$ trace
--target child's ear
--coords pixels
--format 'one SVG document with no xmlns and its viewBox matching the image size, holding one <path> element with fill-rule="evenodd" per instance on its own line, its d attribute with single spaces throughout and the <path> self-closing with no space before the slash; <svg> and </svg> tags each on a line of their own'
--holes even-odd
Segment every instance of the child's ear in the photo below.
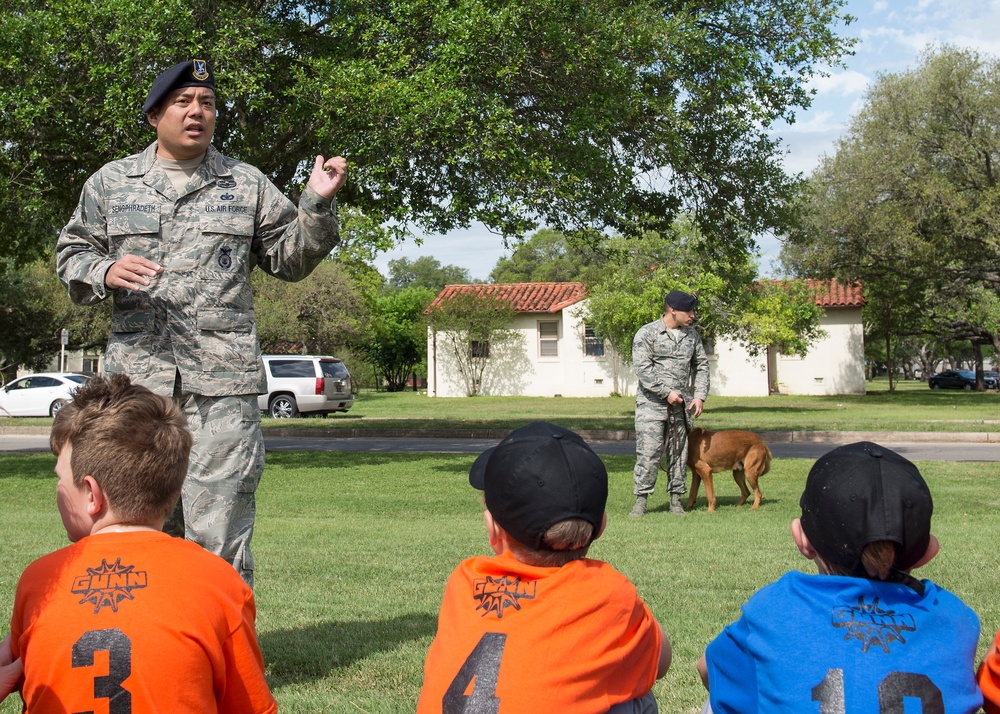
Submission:
<svg viewBox="0 0 1000 714">
<path fill-rule="evenodd" d="M 913 569 L 918 568 L 928 563 L 938 554 L 940 547 L 939 541 L 934 535 L 930 535 L 928 546 L 925 554 L 910 568 Z"/>
<path fill-rule="evenodd" d="M 498 556 L 504 552 L 503 530 L 495 521 L 490 511 L 487 508 L 484 512 L 484 518 L 490 546 Z"/>
<path fill-rule="evenodd" d="M 810 560 L 815 560 L 818 554 L 812 546 L 802 528 L 800 518 L 795 518 L 791 523 L 791 530 L 794 542 L 803 556 Z"/>
<path fill-rule="evenodd" d="M 92 518 L 96 518 L 102 515 L 107 503 L 105 495 L 99 483 L 90 475 L 86 475 L 83 480 L 83 485 L 87 492 L 87 514 Z"/>
<path fill-rule="evenodd" d="M 600 538 L 604 531 L 607 525 L 607 512 L 605 511 L 602 516 L 601 524 L 596 535 L 594 536 L 593 541 L 595 541 Z"/>
</svg>

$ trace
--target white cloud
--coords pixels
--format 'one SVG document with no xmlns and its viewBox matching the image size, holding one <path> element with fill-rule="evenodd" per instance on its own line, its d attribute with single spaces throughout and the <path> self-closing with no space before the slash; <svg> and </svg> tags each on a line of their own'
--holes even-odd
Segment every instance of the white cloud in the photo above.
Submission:
<svg viewBox="0 0 1000 714">
<path fill-rule="evenodd" d="M 847 97 L 863 92 L 869 84 L 869 77 L 861 72 L 851 69 L 844 71 L 834 72 L 826 76 L 818 76 L 813 78 L 809 84 L 809 88 L 816 90 L 817 96 L 834 95 Z"/>
</svg>

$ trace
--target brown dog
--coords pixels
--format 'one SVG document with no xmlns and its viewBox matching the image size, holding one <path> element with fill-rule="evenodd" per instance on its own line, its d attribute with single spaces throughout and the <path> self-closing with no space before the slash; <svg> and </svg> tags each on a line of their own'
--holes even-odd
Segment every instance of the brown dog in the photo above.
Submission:
<svg viewBox="0 0 1000 714">
<path fill-rule="evenodd" d="M 740 488 L 742 496 L 736 506 L 744 504 L 749 496 L 748 482 L 754 493 L 753 509 L 757 509 L 762 498 L 757 479 L 769 471 L 773 457 L 768 446 L 754 432 L 735 430 L 713 432 L 697 427 L 688 434 L 688 465 L 693 473 L 691 491 L 686 508 L 691 509 L 695 502 L 701 481 L 705 482 L 709 513 L 715 510 L 716 500 L 712 474 L 732 470 L 734 479 Z"/>
</svg>

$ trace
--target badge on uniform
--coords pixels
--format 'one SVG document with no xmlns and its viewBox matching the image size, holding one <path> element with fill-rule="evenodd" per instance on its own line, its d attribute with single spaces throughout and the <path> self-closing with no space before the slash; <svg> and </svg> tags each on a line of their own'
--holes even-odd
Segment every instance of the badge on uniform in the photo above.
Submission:
<svg viewBox="0 0 1000 714">
<path fill-rule="evenodd" d="M 232 267 L 232 260 L 231 256 L 232 248 L 228 246 L 224 246 L 220 248 L 220 254 L 218 258 L 218 265 L 223 269 L 227 270 Z"/>
<path fill-rule="evenodd" d="M 235 188 L 237 184 L 235 180 L 229 179 L 219 179 L 216 183 L 216 187 L 223 189 L 228 189 Z"/>
</svg>

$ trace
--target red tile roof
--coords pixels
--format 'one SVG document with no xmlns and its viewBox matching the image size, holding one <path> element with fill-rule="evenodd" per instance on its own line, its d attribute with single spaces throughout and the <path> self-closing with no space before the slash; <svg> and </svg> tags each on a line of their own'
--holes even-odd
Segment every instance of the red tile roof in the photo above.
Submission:
<svg viewBox="0 0 1000 714">
<path fill-rule="evenodd" d="M 490 297 L 508 302 L 515 311 L 523 313 L 555 313 L 586 298 L 586 286 L 579 282 L 534 282 L 532 283 L 497 284 L 477 284 L 449 285 L 445 287 L 428 307 L 425 313 L 433 309 L 442 303 L 459 294 L 477 294 L 482 297 Z"/>
<path fill-rule="evenodd" d="M 863 307 L 866 303 L 860 283 L 845 284 L 834 279 L 819 280 L 813 279 L 792 279 L 788 280 L 760 281 L 781 284 L 788 282 L 803 283 L 809 287 L 812 291 L 815 302 L 818 306 L 825 308 Z"/>
<path fill-rule="evenodd" d="M 449 285 L 443 289 L 426 309 L 425 313 L 458 294 L 475 294 L 509 302 L 514 310 L 521 313 L 555 313 L 586 298 L 586 285 L 578 282 L 535 282 L 531 283 L 497 284 L 471 284 Z M 825 308 L 860 307 L 866 303 L 860 283 L 846 284 L 833 279 L 823 280 L 808 279 L 803 281 L 812 289 L 816 304 Z"/>
<path fill-rule="evenodd" d="M 816 304 L 822 307 L 862 307 L 866 302 L 863 295 L 862 286 L 858 283 L 846 284 L 833 279 L 827 280 L 817 280 L 812 279 L 804 281 L 813 291 Z"/>
</svg>

